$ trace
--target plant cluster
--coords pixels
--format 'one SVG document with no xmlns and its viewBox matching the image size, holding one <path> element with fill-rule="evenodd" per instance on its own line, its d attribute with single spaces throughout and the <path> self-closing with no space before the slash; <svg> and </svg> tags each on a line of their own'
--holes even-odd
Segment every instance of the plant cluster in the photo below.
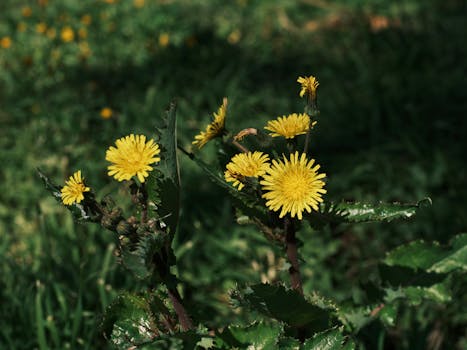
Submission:
<svg viewBox="0 0 467 350">
<path fill-rule="evenodd" d="M 38 171 L 52 195 L 67 207 L 78 221 L 97 223 L 115 234 L 119 262 L 138 279 L 146 282 L 146 288 L 137 293 L 124 292 L 112 302 L 104 314 L 101 329 L 106 338 L 117 348 L 149 349 L 178 348 L 347 349 L 383 347 L 385 340 L 377 337 L 379 331 L 371 334 L 373 329 L 391 329 L 397 323 L 400 310 L 428 301 L 438 306 L 452 302 L 453 291 L 465 284 L 467 234 L 455 236 L 447 247 L 419 240 L 393 249 L 378 263 L 378 279 L 360 281 L 365 287 L 365 296 L 358 302 L 340 303 L 316 292 L 304 293 L 300 264 L 305 257 L 300 255 L 301 242 L 297 239 L 297 232 L 306 222 L 315 234 L 326 227 L 367 222 L 388 221 L 413 217 L 421 206 L 432 201 L 425 199 L 415 204 L 383 203 L 378 204 L 341 202 L 335 203 L 326 200 L 326 176 L 310 154 L 310 141 L 319 117 L 317 98 L 318 81 L 314 76 L 297 78 L 301 86 L 299 95 L 306 98 L 304 113 L 294 113 L 269 121 L 263 129 L 251 127 L 230 134 L 228 130 L 228 102 L 226 97 L 210 124 L 196 136 L 193 145 L 200 150 L 209 142 L 216 142 L 220 167 L 209 165 L 200 158 L 198 152 L 191 152 L 178 145 L 176 134 L 176 106 L 172 104 L 156 130 L 154 138 L 133 134 L 120 138 L 107 150 L 108 176 L 125 183 L 134 208 L 128 216 L 110 196 L 97 200 L 92 189 L 78 169 L 63 186 L 57 186 L 43 173 Z M 290 282 L 284 282 L 239 285 L 230 292 L 232 307 L 248 310 L 256 321 L 250 324 L 224 324 L 209 328 L 196 320 L 186 306 L 180 289 L 184 283 L 176 274 L 177 259 L 173 250 L 173 243 L 179 224 L 180 198 L 181 188 L 177 155 L 177 148 L 202 169 L 207 177 L 230 194 L 234 203 L 238 224 L 253 224 L 273 245 L 278 247 L 286 257 Z M 438 349 L 444 341 L 434 334 L 429 346 Z M 397 343 L 397 334 L 390 340 Z"/>
</svg>

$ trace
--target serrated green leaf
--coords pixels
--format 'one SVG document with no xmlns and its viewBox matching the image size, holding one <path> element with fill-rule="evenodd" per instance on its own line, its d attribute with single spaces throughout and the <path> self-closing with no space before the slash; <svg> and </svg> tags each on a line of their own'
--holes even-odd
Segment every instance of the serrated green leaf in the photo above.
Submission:
<svg viewBox="0 0 467 350">
<path fill-rule="evenodd" d="M 275 349 L 278 341 L 283 332 L 283 327 L 278 323 L 267 324 L 263 322 L 255 322 L 248 326 L 230 326 L 221 333 L 218 334 L 215 342 L 216 344 L 216 348 L 229 349 L 233 348 L 233 347 L 245 349 L 252 345 L 256 349 Z"/>
<path fill-rule="evenodd" d="M 418 305 L 424 300 L 431 300 L 438 303 L 445 303 L 451 301 L 451 292 L 445 283 L 439 283 L 427 287 L 415 286 L 403 287 L 396 289 L 385 289 L 386 293 L 386 297 L 385 299 L 387 303 L 390 303 L 397 299 L 407 299 L 410 304 L 414 305 Z"/>
<path fill-rule="evenodd" d="M 379 271 L 383 284 L 388 285 L 394 287 L 419 286 L 426 287 L 433 285 L 440 282 L 445 279 L 445 275 L 435 273 L 427 272 L 423 270 L 415 270 L 411 268 L 400 266 L 390 266 L 382 264 L 379 267 Z"/>
<path fill-rule="evenodd" d="M 343 350 L 344 336 L 341 330 L 337 329 L 338 328 L 334 328 L 317 334 L 313 338 L 306 340 L 302 347 L 302 350 Z"/>
<path fill-rule="evenodd" d="M 154 327 L 154 323 L 151 317 L 150 307 L 148 303 L 142 296 L 126 293 L 118 296 L 110 306 L 106 309 L 101 327 L 107 339 L 120 349 L 123 349 L 150 341 L 155 337 L 157 331 Z"/>
<path fill-rule="evenodd" d="M 161 220 L 168 229 L 171 235 L 175 234 L 178 225 L 180 206 L 180 182 L 179 169 L 177 155 L 176 113 L 176 107 L 175 103 L 171 103 L 170 107 L 156 129 L 159 137 L 157 141 L 161 148 L 161 160 L 157 165 L 156 171 L 152 172 L 148 180 L 148 194 L 150 203 L 154 204 L 152 207 L 157 214 L 157 219 Z"/>
<path fill-rule="evenodd" d="M 311 332 L 321 331 L 328 328 L 338 322 L 333 316 L 332 310 L 311 303 L 294 290 L 287 289 L 280 285 L 257 284 L 249 287 L 243 291 L 234 291 L 231 296 L 235 300 L 241 305 L 249 308 L 262 314 L 284 322 L 290 326 L 297 328 L 305 328 Z"/>
<path fill-rule="evenodd" d="M 421 269 L 428 272 L 443 273 L 447 273 L 457 269 L 467 270 L 467 234 L 460 234 L 453 238 L 451 242 L 451 248 L 444 248 L 438 242 L 429 243 L 422 241 L 411 242 L 405 245 L 398 247 L 387 254 L 384 263 L 391 266 L 401 266 L 416 269 Z"/>
</svg>

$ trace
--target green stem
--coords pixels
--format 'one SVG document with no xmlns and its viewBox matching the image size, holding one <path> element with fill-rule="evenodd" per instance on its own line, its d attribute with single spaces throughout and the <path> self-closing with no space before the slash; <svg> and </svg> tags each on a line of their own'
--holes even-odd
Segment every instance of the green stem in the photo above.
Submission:
<svg viewBox="0 0 467 350">
<path fill-rule="evenodd" d="M 288 260 L 290 264 L 289 273 L 291 280 L 291 287 L 302 295 L 303 295 L 303 291 L 298 258 L 298 253 L 295 226 L 293 222 L 290 218 L 286 217 L 284 220 L 284 229 L 286 236 L 286 251 Z"/>
<path fill-rule="evenodd" d="M 178 291 L 175 287 L 171 288 L 167 287 L 169 296 L 171 300 L 173 306 L 178 318 L 182 331 L 187 331 L 193 329 L 194 327 L 192 322 L 182 303 L 182 299 Z"/>
</svg>

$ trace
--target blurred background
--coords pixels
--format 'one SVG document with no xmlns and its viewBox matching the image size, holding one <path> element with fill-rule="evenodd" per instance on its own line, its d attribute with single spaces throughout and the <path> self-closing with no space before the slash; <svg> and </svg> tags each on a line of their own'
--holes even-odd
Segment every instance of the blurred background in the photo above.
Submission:
<svg viewBox="0 0 467 350">
<path fill-rule="evenodd" d="M 276 0 L 113 0 L 91 1 L 67 0 L 1 0 L 0 5 L 0 277 L 0 349 L 93 349 L 106 347 L 97 327 L 102 311 L 122 289 L 138 290 L 141 285 L 114 262 L 115 237 L 96 226 L 74 224 L 70 214 L 50 197 L 35 171 L 38 166 L 59 184 L 79 168 L 100 199 L 109 192 L 126 203 L 125 188 L 106 176 L 105 150 L 118 138 L 133 132 L 151 135 L 156 121 L 174 98 L 177 102 L 179 143 L 190 150 L 193 137 L 208 123 L 226 95 L 229 99 L 227 128 L 235 133 L 245 127 L 263 127 L 267 119 L 304 110 L 296 77 L 314 74 L 319 80 L 320 119 L 312 138 L 312 153 L 328 175 L 327 200 L 415 202 L 429 196 L 434 202 L 409 221 L 344 227 L 336 231 L 315 232 L 305 226 L 300 232 L 306 293 L 313 290 L 341 302 L 361 299 L 362 287 L 355 282 L 363 275 L 370 279 L 377 273 L 377 261 L 391 248 L 414 239 L 437 240 L 444 243 L 467 228 L 466 135 L 467 3 L 460 0 Z M 229 307 L 228 291 L 237 283 L 287 280 L 281 252 L 272 248 L 254 228 L 237 225 L 228 195 L 207 180 L 201 170 L 180 154 L 183 197 L 181 225 L 175 247 L 179 261 L 178 274 L 186 284 L 183 291 L 195 319 L 211 328 L 248 320 L 249 316 Z M 424 349 L 435 318 L 452 346 L 465 344 L 466 303 L 439 309 L 424 304 L 416 311 L 407 310 L 392 337 L 396 349 Z M 209 144 L 198 153 L 209 162 L 215 162 L 215 144 Z M 417 336 L 403 336 L 408 329 Z"/>
</svg>

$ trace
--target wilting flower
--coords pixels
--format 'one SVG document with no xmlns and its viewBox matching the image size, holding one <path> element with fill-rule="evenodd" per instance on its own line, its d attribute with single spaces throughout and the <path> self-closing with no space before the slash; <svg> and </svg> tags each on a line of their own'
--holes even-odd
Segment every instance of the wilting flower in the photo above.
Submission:
<svg viewBox="0 0 467 350">
<path fill-rule="evenodd" d="M 89 192 L 90 188 L 85 186 L 84 182 L 84 178 L 81 177 L 81 171 L 79 170 L 70 176 L 69 180 L 65 182 L 65 186 L 61 190 L 61 196 L 63 204 L 68 205 L 75 203 L 80 203 L 84 198 L 84 192 Z"/>
<path fill-rule="evenodd" d="M 316 121 L 311 123 L 310 117 L 305 113 L 301 114 L 294 113 L 287 116 L 278 117 L 277 120 L 269 121 L 265 129 L 271 131 L 270 135 L 273 137 L 281 136 L 287 138 L 294 138 L 294 137 L 302 134 L 306 134 L 309 129 L 313 127 L 316 123 Z"/>
<path fill-rule="evenodd" d="M 214 119 L 206 128 L 206 130 L 195 136 L 195 140 L 191 143 L 195 145 L 199 148 L 202 148 L 205 144 L 216 137 L 224 135 L 225 129 L 225 120 L 227 108 L 227 98 L 223 98 L 223 104 L 219 108 L 217 113 L 213 113 Z"/>
<path fill-rule="evenodd" d="M 322 180 L 326 175 L 318 173 L 319 165 L 312 166 L 316 163 L 314 159 L 308 160 L 303 152 L 299 159 L 299 153 L 290 154 L 290 160 L 283 156 L 283 160 L 273 160 L 271 166 L 263 177 L 264 180 L 260 181 L 262 188 L 266 193 L 261 196 L 266 199 L 266 206 L 271 210 L 276 211 L 281 210 L 279 217 L 282 218 L 289 212 L 292 218 L 297 216 L 298 220 L 302 220 L 302 214 L 305 209 L 310 214 L 311 209 L 318 210 L 318 204 L 324 200 L 320 197 L 327 191 L 323 188 L 325 184 Z"/>
<path fill-rule="evenodd" d="M 130 134 L 115 141 L 116 147 L 110 146 L 106 153 L 106 160 L 113 164 L 108 167 L 108 175 L 114 177 L 117 181 L 129 180 L 134 176 L 136 176 L 142 184 L 145 180 L 145 178 L 149 176 L 148 172 L 153 170 L 152 164 L 160 161 L 160 157 L 156 157 L 159 155 L 160 151 L 159 145 L 155 143 L 153 139 L 151 139 L 146 143 L 146 136 Z"/>
<path fill-rule="evenodd" d="M 269 167 L 269 156 L 259 151 L 252 152 L 236 154 L 227 165 L 226 170 L 224 175 L 227 182 L 233 182 L 233 186 L 238 188 L 240 191 L 244 186 L 244 180 L 248 177 L 256 177 L 256 178 L 265 174 Z"/>
<path fill-rule="evenodd" d="M 316 100 L 316 91 L 319 85 L 319 83 L 317 79 L 313 76 L 308 76 L 310 77 L 298 77 L 297 82 L 301 84 L 300 98 L 301 97 L 303 97 L 307 93 L 311 100 Z"/>
</svg>

